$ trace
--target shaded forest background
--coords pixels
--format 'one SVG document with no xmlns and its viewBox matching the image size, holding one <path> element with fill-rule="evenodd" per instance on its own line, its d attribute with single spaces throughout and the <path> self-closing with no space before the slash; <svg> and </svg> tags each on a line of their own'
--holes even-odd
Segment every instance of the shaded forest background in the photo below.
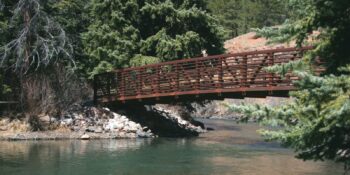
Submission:
<svg viewBox="0 0 350 175">
<path fill-rule="evenodd" d="M 256 29 L 265 27 L 282 25 L 287 19 L 293 18 L 293 12 L 289 10 L 286 1 L 274 0 L 218 0 L 212 1 L 208 0 L 208 8 L 210 11 L 224 28 L 225 32 L 225 39 L 230 39 L 249 32 L 253 29 Z"/>
<path fill-rule="evenodd" d="M 91 80 L 95 74 L 119 68 L 128 67 L 199 56 L 205 49 L 209 55 L 224 53 L 223 44 L 225 40 L 247 32 L 254 28 L 277 25 L 283 23 L 289 16 L 284 4 L 277 0 L 219 0 L 215 1 L 193 0 L 148 0 L 144 1 L 136 0 L 105 1 L 101 0 L 52 0 L 48 1 L 40 0 L 1 0 L 0 25 L 0 59 L 1 63 L 0 76 L 0 101 L 19 101 L 20 105 L 16 105 L 16 111 L 23 111 L 33 113 L 59 113 L 73 103 L 79 103 L 91 99 Z"/>
</svg>

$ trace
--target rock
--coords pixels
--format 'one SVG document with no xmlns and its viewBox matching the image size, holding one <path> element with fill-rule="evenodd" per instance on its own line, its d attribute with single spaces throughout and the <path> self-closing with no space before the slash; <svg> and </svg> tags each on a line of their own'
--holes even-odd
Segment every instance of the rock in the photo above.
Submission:
<svg viewBox="0 0 350 175">
<path fill-rule="evenodd" d="M 125 122 L 129 121 L 126 116 L 121 116 L 120 119 L 122 121 L 127 121 Z"/>
<path fill-rule="evenodd" d="M 126 138 L 127 136 L 125 132 L 119 132 L 118 135 L 120 138 Z"/>
<path fill-rule="evenodd" d="M 203 129 L 205 129 L 204 123 L 194 120 L 193 119 L 190 123 L 193 125 L 198 127 L 198 126 L 202 128 Z"/>
<path fill-rule="evenodd" d="M 136 123 L 130 122 L 130 124 L 129 122 L 127 126 L 126 124 L 126 128 L 128 128 L 125 130 L 129 131 L 134 132 L 138 131 L 138 125 Z"/>
<path fill-rule="evenodd" d="M 94 132 L 97 133 L 102 133 L 103 131 L 104 130 L 100 127 L 96 128 Z"/>
<path fill-rule="evenodd" d="M 76 119 L 84 119 L 84 116 L 81 114 L 73 114 L 73 117 Z"/>
<path fill-rule="evenodd" d="M 8 127 L 6 126 L 0 126 L 0 131 L 7 131 L 8 129 Z"/>
<path fill-rule="evenodd" d="M 126 125 L 123 129 L 125 132 L 130 133 L 135 133 L 139 130 L 136 128 L 132 127 L 128 125 Z"/>
<path fill-rule="evenodd" d="M 90 132 L 95 132 L 96 128 L 93 126 L 89 126 L 88 129 L 87 127 L 85 131 Z"/>
<path fill-rule="evenodd" d="M 136 133 L 127 133 L 125 134 L 127 138 L 136 138 L 137 137 Z"/>
<path fill-rule="evenodd" d="M 212 131 L 216 129 L 209 127 L 205 128 L 209 131 Z"/>
<path fill-rule="evenodd" d="M 137 136 L 142 138 L 147 137 L 146 135 L 147 133 L 142 132 L 138 131 L 136 132 Z"/>
<path fill-rule="evenodd" d="M 141 138 L 148 138 L 153 137 L 153 134 L 150 132 L 145 132 L 138 130 L 136 133 L 137 136 Z"/>
<path fill-rule="evenodd" d="M 119 118 L 122 116 L 116 113 L 112 113 L 114 118 L 114 119 Z"/>
<path fill-rule="evenodd" d="M 69 118 L 62 120 L 61 123 L 63 125 L 67 125 L 68 126 L 73 124 L 73 119 Z"/>
<path fill-rule="evenodd" d="M 75 126 L 71 127 L 71 130 L 75 132 L 81 131 L 79 130 L 82 129 L 78 126 Z"/>
<path fill-rule="evenodd" d="M 75 138 L 87 139 L 104 137 L 109 138 L 119 138 L 152 137 L 153 133 L 146 127 L 142 128 L 140 124 L 134 122 L 128 118 L 129 114 L 125 111 L 119 111 L 119 113 L 116 113 L 107 108 L 94 107 L 90 106 L 89 107 L 75 106 L 71 105 L 71 106 L 68 110 L 61 113 L 60 118 L 54 118 L 49 115 L 43 115 L 39 117 L 39 121 L 48 125 L 50 122 L 54 122 L 55 126 L 61 126 L 67 128 L 71 131 Z M 7 125 L 0 125 L 0 130 L 8 130 Z M 13 137 L 13 139 L 24 139 L 23 136 L 17 135 L 19 136 Z"/>
<path fill-rule="evenodd" d="M 108 131 L 112 130 L 111 129 L 110 125 L 109 124 L 105 124 L 104 126 L 103 124 L 103 130 Z"/>
<path fill-rule="evenodd" d="M 24 135 L 18 134 L 15 135 L 9 138 L 11 140 L 25 140 L 26 139 Z"/>
<path fill-rule="evenodd" d="M 109 136 L 110 138 L 115 139 L 119 138 L 120 136 L 114 133 L 110 133 Z"/>
<path fill-rule="evenodd" d="M 119 122 L 115 122 L 117 123 L 114 123 L 114 128 L 112 129 L 119 129 L 120 130 L 124 128 L 124 124 Z"/>
<path fill-rule="evenodd" d="M 79 132 L 80 131 L 81 131 L 85 132 L 87 128 L 86 126 L 80 126 Z"/>
<path fill-rule="evenodd" d="M 131 130 L 130 131 L 130 126 L 129 125 L 125 125 L 122 130 L 126 132 L 130 132 Z"/>
<path fill-rule="evenodd" d="M 125 126 L 124 125 L 122 122 L 118 121 L 115 119 L 109 119 L 107 123 L 104 128 L 106 130 L 121 129 Z"/>
<path fill-rule="evenodd" d="M 188 121 L 182 120 L 179 119 L 178 122 L 182 125 L 188 125 L 190 123 Z"/>
<path fill-rule="evenodd" d="M 39 119 L 40 121 L 46 123 L 50 123 L 51 120 L 49 115 L 44 115 L 46 116 L 40 116 Z"/>
<path fill-rule="evenodd" d="M 81 136 L 81 139 L 84 140 L 89 140 L 90 138 L 90 136 L 86 134 L 85 134 Z"/>
</svg>

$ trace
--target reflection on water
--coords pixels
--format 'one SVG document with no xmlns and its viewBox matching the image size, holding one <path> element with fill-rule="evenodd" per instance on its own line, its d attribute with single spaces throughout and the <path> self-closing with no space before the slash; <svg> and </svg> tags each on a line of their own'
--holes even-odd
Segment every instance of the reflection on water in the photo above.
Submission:
<svg viewBox="0 0 350 175">
<path fill-rule="evenodd" d="M 218 130 L 201 135 L 199 138 L 189 139 L 168 139 L 164 138 L 150 139 L 126 140 L 106 140 L 84 141 L 37 141 L 15 142 L 0 142 L 0 175 L 48 175 L 52 174 L 57 175 L 99 175 L 136 174 L 223 174 L 252 175 L 307 175 L 316 174 L 326 175 L 330 174 L 334 175 L 342 173 L 341 165 L 337 165 L 332 163 L 324 163 L 305 162 L 295 159 L 291 151 L 280 147 L 275 143 L 264 143 L 255 131 L 258 127 L 252 124 L 246 125 L 238 125 L 231 121 L 204 121 L 210 126 Z"/>
</svg>

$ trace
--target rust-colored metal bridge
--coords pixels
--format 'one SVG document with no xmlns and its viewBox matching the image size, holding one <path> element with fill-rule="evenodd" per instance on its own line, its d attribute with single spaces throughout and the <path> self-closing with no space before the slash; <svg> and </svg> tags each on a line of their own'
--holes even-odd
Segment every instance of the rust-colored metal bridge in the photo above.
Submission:
<svg viewBox="0 0 350 175">
<path fill-rule="evenodd" d="M 286 48 L 220 55 L 179 60 L 143 66 L 117 70 L 107 73 L 96 75 L 94 81 L 94 99 L 95 103 L 128 102 L 159 103 L 177 101 L 194 101 L 202 99 L 244 98 L 245 97 L 288 96 L 288 92 L 295 89 L 292 82 L 298 78 L 288 73 L 283 79 L 275 74 L 264 71 L 264 67 L 280 64 L 299 59 L 303 56 L 304 52 L 313 48 L 311 47 L 305 47 L 301 48 Z"/>
</svg>

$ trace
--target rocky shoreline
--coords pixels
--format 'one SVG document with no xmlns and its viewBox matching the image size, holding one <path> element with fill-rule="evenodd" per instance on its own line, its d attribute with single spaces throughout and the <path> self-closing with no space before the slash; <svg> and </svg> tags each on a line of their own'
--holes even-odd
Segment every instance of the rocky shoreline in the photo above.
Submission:
<svg viewBox="0 0 350 175">
<path fill-rule="evenodd" d="M 43 131 L 39 132 L 34 132 L 12 133 L 1 133 L 0 131 L 0 141 L 3 140 L 9 140 L 13 141 L 18 140 L 78 140 L 109 139 L 126 139 L 139 138 L 141 137 L 134 135 L 136 134 L 124 133 L 95 133 L 73 132 L 69 132 L 49 131 Z"/>
<path fill-rule="evenodd" d="M 206 132 L 206 129 L 194 125 L 189 121 L 182 119 L 176 112 L 164 109 L 158 106 L 150 107 L 139 107 L 135 108 L 135 111 L 129 109 L 125 110 L 121 110 L 118 112 L 114 112 L 107 108 L 89 107 L 74 106 L 58 118 L 46 115 L 41 115 L 36 117 L 28 116 L 21 120 L 19 119 L 14 119 L 4 118 L 0 120 L 0 140 L 51 140 L 74 139 L 80 139 L 84 140 L 93 139 L 114 139 L 137 138 L 154 138 L 159 136 L 174 137 L 180 137 L 195 136 L 202 132 Z M 169 127 L 169 130 L 165 130 L 160 126 Z M 129 110 L 128 114 L 124 113 Z"/>
</svg>

